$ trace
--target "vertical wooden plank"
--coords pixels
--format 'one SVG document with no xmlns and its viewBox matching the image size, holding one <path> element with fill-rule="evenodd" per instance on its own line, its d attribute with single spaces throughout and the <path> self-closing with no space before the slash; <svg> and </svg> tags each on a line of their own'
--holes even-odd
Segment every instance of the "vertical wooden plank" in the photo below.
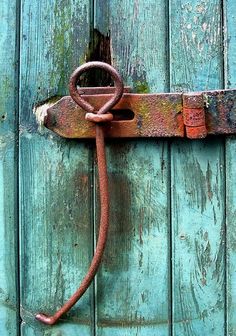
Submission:
<svg viewBox="0 0 236 336">
<path fill-rule="evenodd" d="M 169 330 L 168 311 L 169 278 L 168 269 L 168 229 L 167 225 L 168 215 L 168 192 L 167 178 L 168 174 L 167 159 L 167 144 L 161 141 L 151 141 L 138 143 L 134 141 L 128 143 L 109 144 L 108 149 L 108 154 L 111 200 L 111 227 L 105 256 L 102 267 L 97 280 L 97 335 L 168 335 Z M 157 147 L 160 152 L 157 156 Z"/>
<path fill-rule="evenodd" d="M 171 178 L 172 184 L 172 218 L 173 284 L 173 335 L 200 335 L 211 335 L 220 336 L 225 334 L 225 222 L 224 214 L 225 210 L 224 197 L 225 193 L 224 184 L 224 142 L 220 139 L 215 138 L 202 141 L 174 141 L 171 148 L 172 166 Z M 223 60 L 222 53 L 222 16 L 221 1 L 187 1 L 170 1 L 170 38 L 171 90 L 201 90 L 218 88 L 222 87 Z"/>
<path fill-rule="evenodd" d="M 169 83 L 168 64 L 168 47 L 166 42 L 168 41 L 168 29 L 167 2 L 164 0 L 153 1 L 155 0 L 141 0 L 137 1 L 125 0 L 120 1 L 119 4 L 115 1 L 111 1 L 95 0 L 95 28 L 99 30 L 104 36 L 109 35 L 111 40 L 111 57 L 113 64 L 121 72 L 126 85 L 131 85 L 135 91 L 144 93 L 151 92 L 162 92 L 168 90 Z"/>
<path fill-rule="evenodd" d="M 172 189 L 172 207 L 173 243 L 173 335 L 224 335 L 224 286 L 225 278 L 224 245 L 225 234 L 224 229 L 224 183 L 223 148 L 217 140 L 208 140 L 193 143 L 179 141 L 172 144 Z"/>
<path fill-rule="evenodd" d="M 232 336 L 236 334 L 236 268 L 236 241 L 235 226 L 236 204 L 236 194 L 235 187 L 236 183 L 235 162 L 236 145 L 236 141 L 235 137 L 233 138 L 227 139 L 226 144 L 226 192 L 226 213 L 227 235 L 226 245 L 227 249 L 227 278 L 226 282 L 227 286 L 227 293 L 226 291 L 227 299 L 227 335 Z"/>
<path fill-rule="evenodd" d="M 236 181 L 235 164 L 236 142 L 235 136 L 233 137 L 228 137 L 226 141 L 226 217 L 227 229 L 226 233 L 227 241 L 226 239 L 227 255 L 227 278 L 226 282 L 227 286 L 227 335 L 232 336 L 236 334 L 236 233 L 236 225 L 235 221 L 236 209 L 236 194 L 235 189 Z M 231 0 L 224 1 L 224 26 L 228 29 L 225 29 L 225 83 L 227 88 L 232 88 L 236 86 L 236 28 L 235 30 L 236 22 L 236 11 L 235 2 Z"/>
<path fill-rule="evenodd" d="M 224 16 L 224 28 L 225 26 L 224 35 L 224 48 L 225 54 L 224 52 L 225 69 L 224 73 L 225 79 L 225 84 L 227 88 L 234 88 L 236 85 L 236 32 L 235 28 L 236 18 L 236 13 L 235 2 L 232 0 L 223 0 Z"/>
<path fill-rule="evenodd" d="M 222 9 L 220 0 L 210 0 L 202 1 L 196 0 L 192 1 L 182 0 L 170 0 L 170 67 L 171 91 L 190 91 L 208 89 L 217 89 L 222 88 L 223 78 L 223 74 L 222 39 Z"/>
<path fill-rule="evenodd" d="M 0 88 L 0 235 L 1 239 L 0 250 L 0 333 L 2 336 L 17 335 L 18 329 L 17 324 L 18 324 L 17 287 L 17 227 L 18 223 L 17 202 L 17 166 L 18 162 L 17 147 L 17 117 L 18 113 L 17 100 L 17 52 L 17 32 L 18 28 L 17 19 L 17 6 L 16 1 L 2 1 L 0 8 L 0 16 L 1 20 L 0 31 L 0 71 L 1 75 Z"/>
<path fill-rule="evenodd" d="M 111 200 L 111 209 L 110 232 L 104 260 L 97 279 L 97 309 L 96 314 L 97 324 L 96 335 L 158 335 L 164 336 L 169 335 L 170 330 L 169 323 L 170 313 L 169 292 L 169 222 L 168 149 L 167 141 L 153 140 L 129 141 L 125 140 L 117 142 L 110 142 L 107 147 Z M 166 70 L 168 62 L 166 50 L 167 28 L 167 11 L 166 2 L 161 0 L 137 1 L 122 0 L 118 2 L 114 1 L 97 1 L 95 9 L 95 27 L 102 35 L 110 35 L 111 60 L 113 64 L 122 74 L 126 85 L 130 85 L 138 92 L 147 92 L 164 91 L 168 86 L 168 74 Z"/>
<path fill-rule="evenodd" d="M 22 335 L 93 335 L 93 301 L 92 288 L 81 300 L 63 319 L 64 324 L 53 327 L 46 327 L 35 321 L 34 315 L 38 312 L 52 313 L 62 305 L 76 289 L 86 272 L 91 259 L 93 240 L 93 231 L 91 213 L 90 189 L 91 151 L 87 144 L 77 141 L 67 141 L 39 127 L 36 120 L 42 118 L 43 109 L 37 109 L 35 117 L 32 110 L 35 104 L 48 98 L 50 104 L 54 95 L 63 95 L 67 93 L 68 78 L 73 69 L 85 60 L 90 37 L 90 1 L 50 0 L 35 1 L 31 0 L 26 0 L 22 3 L 21 38 L 21 65 L 20 154 L 21 254 L 21 273 Z"/>
</svg>

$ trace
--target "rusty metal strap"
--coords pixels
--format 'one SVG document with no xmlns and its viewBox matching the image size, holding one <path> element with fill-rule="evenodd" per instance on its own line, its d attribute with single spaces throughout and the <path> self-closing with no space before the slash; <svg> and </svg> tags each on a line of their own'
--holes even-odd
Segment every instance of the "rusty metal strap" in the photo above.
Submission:
<svg viewBox="0 0 236 336">
<path fill-rule="evenodd" d="M 103 126 L 105 137 L 112 138 L 160 137 L 176 137 L 203 138 L 210 134 L 236 134 L 236 90 L 217 90 L 192 93 L 169 93 L 147 94 L 124 93 L 120 101 L 113 107 L 111 112 L 115 115 L 120 114 L 119 119 L 111 121 Z M 67 138 L 78 138 L 82 139 L 95 138 L 95 125 L 89 121 L 84 119 L 86 112 L 74 102 L 70 96 L 66 96 L 47 109 L 47 115 L 44 122 L 46 127 L 61 136 Z M 112 97 L 111 88 L 104 88 L 99 91 L 97 88 L 84 88 L 84 100 L 97 109 L 102 106 Z M 132 117 L 128 121 L 126 118 L 126 113 L 131 113 Z"/>
</svg>

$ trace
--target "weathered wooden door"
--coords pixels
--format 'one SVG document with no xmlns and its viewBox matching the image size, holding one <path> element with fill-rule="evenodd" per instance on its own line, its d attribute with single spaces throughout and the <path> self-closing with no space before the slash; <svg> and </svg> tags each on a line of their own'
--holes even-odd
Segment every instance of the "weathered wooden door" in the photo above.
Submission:
<svg viewBox="0 0 236 336">
<path fill-rule="evenodd" d="M 81 300 L 57 326 L 46 327 L 35 320 L 34 315 L 39 311 L 53 313 L 75 291 L 88 267 L 96 244 L 97 218 L 97 184 L 96 163 L 93 142 L 64 140 L 39 125 L 33 112 L 34 105 L 53 97 L 68 94 L 67 82 L 72 70 L 87 60 L 100 60 L 112 63 L 123 76 L 126 85 L 132 86 L 136 92 L 153 92 L 214 89 L 236 86 L 236 8 L 234 0 L 134 0 L 107 1 L 73 0 L 2 0 L 0 7 L 0 118 L 1 122 L 0 153 L 0 236 L 0 335 L 49 336 L 107 335 L 170 336 L 236 335 L 236 151 L 236 137 L 217 137 L 194 141 L 173 139 L 111 140 L 107 143 L 108 166 L 111 196 L 111 214 L 109 238 L 103 263 L 95 282 Z M 103 84 L 107 84 L 107 78 L 103 78 Z"/>
</svg>

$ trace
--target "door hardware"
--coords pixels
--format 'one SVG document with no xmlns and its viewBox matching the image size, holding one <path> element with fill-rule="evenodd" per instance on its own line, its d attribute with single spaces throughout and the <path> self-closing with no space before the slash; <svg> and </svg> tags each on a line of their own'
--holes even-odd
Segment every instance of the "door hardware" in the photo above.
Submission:
<svg viewBox="0 0 236 336">
<path fill-rule="evenodd" d="M 124 115 L 125 111 L 129 111 L 133 114 L 133 118 L 128 120 L 115 120 L 115 117 L 111 122 L 104 124 L 104 131 L 105 137 L 112 138 L 166 137 L 185 137 L 193 139 L 203 138 L 209 135 L 232 134 L 236 134 L 236 89 L 228 90 L 218 90 L 197 92 L 179 93 L 168 93 L 138 94 L 129 92 L 129 88 L 127 88 L 122 97 L 112 110 L 113 115 L 120 112 Z M 85 112 L 82 107 L 76 104 L 70 96 L 65 96 L 47 109 L 47 115 L 44 120 L 45 126 L 62 137 L 69 138 L 78 138 L 82 139 L 95 138 L 95 125 L 87 120 L 85 120 Z M 112 88 L 101 88 L 100 92 L 97 88 L 80 88 L 81 93 L 86 101 L 97 109 L 104 104 L 111 95 Z"/>
<path fill-rule="evenodd" d="M 95 138 L 98 163 L 98 171 L 101 209 L 99 235 L 96 250 L 87 274 L 78 289 L 64 305 L 52 317 L 38 312 L 35 318 L 46 324 L 53 324 L 77 302 L 87 289 L 95 276 L 101 262 L 106 243 L 109 223 L 109 206 L 108 183 L 104 137 L 118 138 L 151 137 L 186 137 L 192 139 L 204 138 L 208 135 L 221 134 L 236 134 L 236 90 L 220 90 L 184 93 L 135 94 L 130 92 L 130 88 L 124 88 L 122 79 L 116 70 L 108 64 L 100 62 L 89 62 L 76 69 L 72 75 L 69 84 L 70 96 L 65 96 L 47 109 L 47 114 L 44 120 L 44 125 L 62 137 L 84 139 Z M 81 74 L 93 68 L 99 68 L 108 72 L 114 81 L 115 88 L 77 88 L 77 83 Z"/>
<path fill-rule="evenodd" d="M 108 111 L 119 101 L 122 96 L 124 88 L 123 86 L 123 82 L 119 74 L 113 67 L 108 64 L 100 62 L 89 62 L 76 69 L 70 79 L 69 88 L 72 99 L 87 112 L 84 118 L 95 123 L 96 141 L 96 147 L 98 166 L 99 185 L 101 210 L 100 219 L 100 225 L 98 239 L 95 253 L 88 271 L 81 284 L 77 290 L 71 297 L 54 315 L 50 316 L 40 313 L 36 314 L 36 319 L 46 324 L 52 325 L 56 323 L 62 315 L 66 313 L 79 299 L 87 289 L 91 283 L 96 273 L 101 262 L 106 243 L 109 223 L 109 205 L 108 182 L 104 138 L 104 130 L 102 124 L 106 121 L 110 121 L 113 119 L 113 115 Z M 91 68 L 99 68 L 108 72 L 114 81 L 115 87 L 114 93 L 113 93 L 108 101 L 97 109 L 83 98 L 77 88 L 77 83 L 80 75 Z"/>
</svg>

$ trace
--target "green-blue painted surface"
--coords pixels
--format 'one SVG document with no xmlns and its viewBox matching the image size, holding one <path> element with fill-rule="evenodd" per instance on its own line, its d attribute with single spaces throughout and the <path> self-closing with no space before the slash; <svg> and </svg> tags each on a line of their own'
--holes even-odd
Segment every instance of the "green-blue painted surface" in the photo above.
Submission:
<svg viewBox="0 0 236 336">
<path fill-rule="evenodd" d="M 156 335 L 167 336 L 170 332 L 170 325 L 169 321 L 171 308 L 170 297 L 170 221 L 169 212 L 170 182 L 168 159 L 168 146 L 166 141 L 152 141 L 142 140 L 140 141 L 126 141 L 110 143 L 108 147 L 108 165 L 111 187 L 111 227 L 105 259 L 97 280 L 97 307 L 96 312 L 97 324 L 96 335 Z M 119 2 L 111 1 L 108 6 L 102 1 L 98 1 L 96 9 L 96 28 L 106 34 L 110 31 L 111 41 L 111 52 L 113 63 L 121 73 L 126 83 L 132 86 L 135 91 L 151 92 L 164 91 L 168 90 L 168 60 L 166 51 L 167 29 L 167 3 L 161 0 L 157 1 L 130 1 L 124 0 Z M 103 12 L 109 19 L 109 25 L 104 28 L 103 21 Z M 113 278 L 119 279 L 115 284 Z"/>
<path fill-rule="evenodd" d="M 45 326 L 35 321 L 34 314 L 39 311 L 53 313 L 75 291 L 87 269 L 93 253 L 98 227 L 99 216 L 96 163 L 93 142 L 63 140 L 39 126 L 40 110 L 35 115 L 33 109 L 36 104 L 54 96 L 67 94 L 68 78 L 73 69 L 93 55 L 93 28 L 110 38 L 110 50 L 103 50 L 99 57 L 111 53 L 111 61 L 122 74 L 126 85 L 130 85 L 138 92 L 176 91 L 213 89 L 236 86 L 236 9 L 234 0 L 169 0 L 106 1 L 74 0 L 25 0 L 17 3 L 4 0 L 0 7 L 0 70 L 2 76 L 0 88 L 0 233 L 2 240 L 0 247 L 0 335 L 49 336 L 75 335 L 120 336 L 132 335 L 183 336 L 236 336 L 236 251 L 235 224 L 236 206 L 235 137 L 208 138 L 202 141 L 149 139 L 143 140 L 109 140 L 107 146 L 108 169 L 111 197 L 111 222 L 108 242 L 102 266 L 95 282 L 77 305 L 54 327 Z M 17 97 L 18 73 L 20 77 L 20 104 L 20 160 L 18 177 L 17 142 Z M 19 181 L 20 250 L 17 241 L 18 234 L 17 189 Z M 18 277 L 17 257 L 20 261 L 20 280 Z M 17 299 L 21 304 L 21 315 L 17 309 Z M 20 281 L 20 293 L 17 293 L 17 282 Z M 19 73 L 15 63 L 20 59 Z"/>
<path fill-rule="evenodd" d="M 223 37 L 222 14 L 222 1 L 218 0 L 194 0 L 190 1 L 186 0 L 170 0 L 169 5 L 170 21 L 169 19 L 170 36 L 169 40 L 170 56 L 170 77 L 171 91 L 177 91 L 188 90 L 188 91 L 208 89 L 218 89 L 223 87 Z"/>
<path fill-rule="evenodd" d="M 226 326 L 225 315 L 225 266 L 225 216 L 224 141 L 216 138 L 202 141 L 174 141 L 171 147 L 171 174 L 172 194 L 171 198 L 172 228 L 172 303 L 173 335 L 177 336 L 182 335 L 224 335 Z M 200 90 L 221 88 L 223 84 L 223 56 L 222 37 L 223 29 L 221 0 L 205 1 L 170 1 L 170 85 L 171 91 L 180 90 Z"/>
<path fill-rule="evenodd" d="M 235 162 L 236 150 L 236 142 L 235 138 L 227 139 L 226 156 L 226 195 L 227 205 L 226 209 L 227 227 L 226 235 L 227 239 L 226 241 L 227 253 L 227 270 L 226 268 L 227 275 L 226 290 L 227 298 L 226 296 L 227 312 L 227 335 L 231 336 L 236 335 L 236 232 L 235 222 L 236 214 L 236 191 L 235 187 L 236 183 Z"/>
<path fill-rule="evenodd" d="M 129 0 L 113 1 L 109 1 L 97 0 L 95 10 L 95 27 L 105 35 L 110 34 L 111 38 L 111 54 L 113 63 L 121 72 L 126 84 L 131 85 L 133 89 L 141 88 L 137 91 L 145 91 L 155 92 L 168 90 L 169 73 L 168 72 L 169 63 L 168 58 L 168 2 L 164 0 L 134 1 Z"/>
<path fill-rule="evenodd" d="M 168 147 L 166 142 L 152 140 L 147 142 L 143 141 L 137 142 L 133 141 L 118 143 L 110 143 L 108 147 L 108 154 L 111 200 L 111 225 L 107 248 L 103 264 L 99 273 L 96 285 L 97 309 L 97 335 L 103 335 L 169 335 L 169 324 L 168 320 L 170 303 L 168 299 L 169 293 L 169 261 L 170 257 L 169 248 L 169 223 L 168 210 L 169 202 L 168 179 Z"/>
<path fill-rule="evenodd" d="M 73 326 L 67 325 L 51 327 L 45 327 L 36 321 L 34 315 L 38 312 L 53 313 L 65 302 L 76 289 L 86 272 L 92 255 L 93 243 L 93 219 L 90 213 L 93 205 L 91 198 L 91 162 L 92 158 L 91 145 L 75 141 L 68 141 L 55 136 L 38 125 L 33 110 L 35 104 L 55 95 L 61 95 L 68 94 L 67 83 L 71 73 L 78 64 L 83 63 L 89 46 L 90 36 L 90 1 L 73 1 L 49 0 L 38 1 L 26 0 L 22 2 L 21 17 L 21 33 L 20 94 L 20 228 L 21 315 L 22 321 L 21 335 L 33 335 L 91 335 L 93 328 L 93 287 L 81 301 L 63 320 L 73 322 Z"/>
<path fill-rule="evenodd" d="M 17 326 L 19 313 L 17 306 L 17 264 L 16 259 L 18 220 L 17 207 L 17 123 L 17 73 L 16 69 L 17 55 L 17 50 L 16 39 L 17 33 L 16 10 L 17 6 L 15 1 L 3 1 L 0 6 L 0 78 L 1 76 L 0 85 L 0 335 L 5 336 L 9 335 L 13 336 L 17 335 Z"/>
<path fill-rule="evenodd" d="M 227 309 L 227 334 L 231 336 L 236 335 L 236 224 L 235 220 L 236 216 L 236 175 L 235 171 L 236 145 L 236 138 L 235 137 L 229 137 L 226 141 L 226 206 L 226 220 L 227 228 L 226 232 L 227 264 L 226 272 L 227 276 L 226 283 L 226 291 L 227 295 L 226 299 Z M 236 86 L 236 8 L 234 0 L 226 0 L 224 3 L 224 24 L 227 28 L 224 41 L 225 53 L 225 84 L 228 89 Z"/>
<path fill-rule="evenodd" d="M 173 335 L 224 335 L 225 319 L 224 313 L 225 309 L 225 234 L 224 208 L 225 202 L 224 197 L 225 193 L 224 186 L 224 163 L 223 148 L 220 141 L 207 139 L 206 141 L 176 141 L 172 145 L 172 230 L 173 252 L 172 256 L 173 274 L 172 278 L 173 284 Z"/>
</svg>

